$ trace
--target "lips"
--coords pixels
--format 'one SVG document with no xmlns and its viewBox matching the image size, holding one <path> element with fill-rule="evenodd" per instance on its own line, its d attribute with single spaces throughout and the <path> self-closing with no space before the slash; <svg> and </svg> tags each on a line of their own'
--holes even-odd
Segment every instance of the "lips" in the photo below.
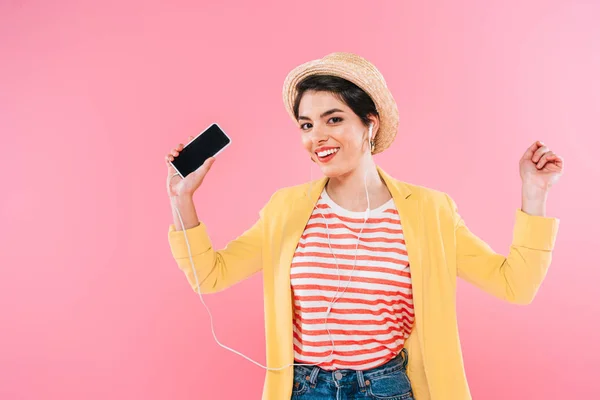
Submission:
<svg viewBox="0 0 600 400">
<path fill-rule="evenodd" d="M 328 147 L 326 148 L 320 148 L 315 151 L 318 160 L 322 163 L 326 163 L 333 159 L 340 149 L 336 147 Z"/>
</svg>

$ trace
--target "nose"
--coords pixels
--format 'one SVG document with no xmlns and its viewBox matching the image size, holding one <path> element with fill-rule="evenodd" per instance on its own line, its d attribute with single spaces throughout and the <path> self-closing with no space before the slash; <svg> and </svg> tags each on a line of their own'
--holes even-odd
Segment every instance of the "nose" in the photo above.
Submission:
<svg viewBox="0 0 600 400">
<path fill-rule="evenodd" d="M 327 133 L 326 135 L 325 129 L 317 125 L 315 125 L 311 130 L 310 134 L 310 138 L 312 142 L 315 146 L 318 146 L 326 142 L 328 138 Z"/>
</svg>

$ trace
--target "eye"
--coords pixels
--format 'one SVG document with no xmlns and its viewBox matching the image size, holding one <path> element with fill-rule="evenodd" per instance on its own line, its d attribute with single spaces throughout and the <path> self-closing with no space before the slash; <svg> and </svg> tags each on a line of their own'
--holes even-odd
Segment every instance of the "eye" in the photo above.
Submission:
<svg viewBox="0 0 600 400">
<path fill-rule="evenodd" d="M 329 121 L 336 120 L 338 121 L 336 122 L 341 122 L 344 120 L 340 117 L 333 117 L 329 119 Z M 309 123 L 305 123 L 301 125 L 300 124 L 300 129 L 303 130 L 307 129 L 309 128 L 304 128 L 305 125 L 313 125 Z"/>
</svg>

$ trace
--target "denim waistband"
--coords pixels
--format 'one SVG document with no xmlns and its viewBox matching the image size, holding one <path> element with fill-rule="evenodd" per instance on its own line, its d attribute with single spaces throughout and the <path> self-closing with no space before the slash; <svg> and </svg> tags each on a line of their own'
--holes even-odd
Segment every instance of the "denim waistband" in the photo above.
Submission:
<svg viewBox="0 0 600 400">
<path fill-rule="evenodd" d="M 365 387 L 365 381 L 399 370 L 405 370 L 408 363 L 408 352 L 404 347 L 397 356 L 384 364 L 380 366 L 364 371 L 348 369 L 341 369 L 332 371 L 323 369 L 318 366 L 314 366 L 298 365 L 294 367 L 297 371 L 302 371 L 313 386 L 319 380 L 328 381 L 330 382 L 335 381 L 341 383 L 352 381 L 358 381 L 360 388 Z"/>
</svg>

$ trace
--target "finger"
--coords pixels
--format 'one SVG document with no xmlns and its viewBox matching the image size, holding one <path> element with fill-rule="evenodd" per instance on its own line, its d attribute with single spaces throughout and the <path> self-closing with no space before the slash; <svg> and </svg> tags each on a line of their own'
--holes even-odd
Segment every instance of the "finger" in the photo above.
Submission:
<svg viewBox="0 0 600 400">
<path fill-rule="evenodd" d="M 563 168 L 564 164 L 564 159 L 560 156 L 555 154 L 553 157 L 552 162 L 561 168 Z"/>
<path fill-rule="evenodd" d="M 549 151 L 549 148 L 546 146 L 541 146 L 535 151 L 531 159 L 534 163 L 536 163 L 540 160 L 543 155 Z"/>
<path fill-rule="evenodd" d="M 536 165 L 536 166 L 538 169 L 542 169 L 549 160 L 550 158 L 554 156 L 554 154 L 552 151 L 548 151 L 542 155 Z"/>
<path fill-rule="evenodd" d="M 555 154 L 552 154 L 554 155 L 548 157 L 547 160 L 545 167 L 553 167 L 550 169 L 561 171 L 564 169 L 564 163 L 563 158 Z"/>
<path fill-rule="evenodd" d="M 171 153 L 170 154 L 175 157 L 177 157 L 179 155 L 179 151 L 176 149 L 172 149 Z"/>
<path fill-rule="evenodd" d="M 182 144 L 181 142 L 177 148 L 178 151 L 181 152 L 183 150 L 184 146 L 183 142 Z"/>
<path fill-rule="evenodd" d="M 539 141 L 536 141 L 527 149 L 523 156 L 523 159 L 527 160 L 531 160 L 535 152 L 539 147 L 543 146 L 543 143 Z"/>
</svg>

